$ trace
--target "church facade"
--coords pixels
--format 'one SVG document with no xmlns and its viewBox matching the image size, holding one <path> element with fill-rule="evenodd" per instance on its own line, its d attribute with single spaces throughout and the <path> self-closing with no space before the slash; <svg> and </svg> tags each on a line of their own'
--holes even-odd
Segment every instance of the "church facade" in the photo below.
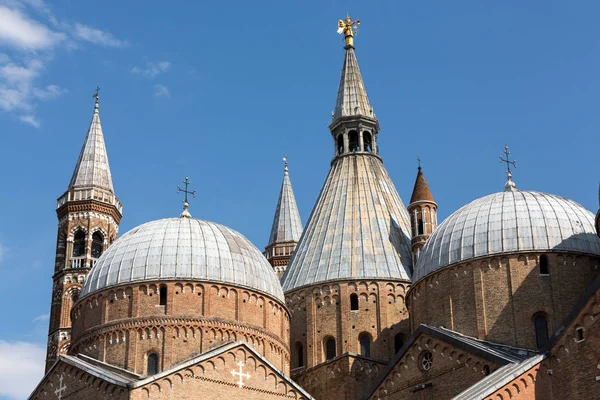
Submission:
<svg viewBox="0 0 600 400">
<path fill-rule="evenodd" d="M 193 398 L 306 399 L 600 399 L 600 209 L 596 216 L 572 200 L 546 193 L 518 190 L 511 173 L 509 153 L 506 147 L 507 181 L 502 191 L 473 200 L 438 224 L 436 202 L 419 165 L 411 200 L 406 208 L 384 166 L 378 143 L 380 124 L 369 101 L 355 52 L 354 37 L 359 22 L 349 18 L 338 22 L 345 41 L 345 54 L 335 108 L 329 128 L 335 153 L 325 182 L 303 229 L 291 183 L 287 161 L 268 244 L 263 253 L 239 232 L 218 224 L 193 218 L 186 203 L 180 216 L 147 222 L 118 237 L 123 209 L 114 191 L 99 113 L 99 96 L 96 92 L 93 117 L 67 191 L 57 202 L 58 229 L 45 376 L 29 398 L 33 399 L 189 399 Z"/>
</svg>

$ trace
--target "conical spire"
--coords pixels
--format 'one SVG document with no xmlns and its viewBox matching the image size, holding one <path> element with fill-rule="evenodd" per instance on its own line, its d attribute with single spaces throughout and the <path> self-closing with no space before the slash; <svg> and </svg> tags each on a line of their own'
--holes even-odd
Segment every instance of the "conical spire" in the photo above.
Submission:
<svg viewBox="0 0 600 400">
<path fill-rule="evenodd" d="M 285 165 L 284 168 L 284 176 L 274 218 L 268 246 L 271 246 L 278 243 L 291 242 L 297 242 L 300 238 L 303 228 L 292 187 L 289 175 L 287 158 L 284 158 Z"/>
<path fill-rule="evenodd" d="M 435 202 L 426 180 L 423 174 L 420 165 L 418 168 L 418 172 L 412 194 L 410 201 L 411 204 L 420 201 L 426 201 Z"/>
<path fill-rule="evenodd" d="M 334 121 L 342 117 L 355 116 L 364 116 L 370 118 L 375 118 L 373 110 L 370 105 L 358 64 L 355 54 L 353 46 L 345 46 L 346 53 L 341 75 L 340 83 L 338 91 L 336 105 L 333 115 Z"/>
<path fill-rule="evenodd" d="M 114 194 L 114 192 L 110 169 L 99 115 L 99 97 L 96 90 L 95 99 L 94 113 L 82 148 L 71 180 L 69 186 L 68 190 L 75 189 L 93 188 L 106 190 Z"/>
</svg>

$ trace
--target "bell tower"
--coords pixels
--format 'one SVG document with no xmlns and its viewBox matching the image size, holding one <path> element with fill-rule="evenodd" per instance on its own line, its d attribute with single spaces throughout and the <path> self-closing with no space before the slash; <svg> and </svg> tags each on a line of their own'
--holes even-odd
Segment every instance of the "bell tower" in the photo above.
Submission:
<svg viewBox="0 0 600 400">
<path fill-rule="evenodd" d="M 94 95 L 95 101 L 93 116 L 73 174 L 67 190 L 57 201 L 58 229 L 50 317 L 46 364 L 47 372 L 59 355 L 68 353 L 70 344 L 71 328 L 70 312 L 79 295 L 83 281 L 100 256 L 117 237 L 122 214 L 122 206 L 114 191 L 99 114 L 99 87 Z"/>
<path fill-rule="evenodd" d="M 411 246 L 413 257 L 413 265 L 415 265 L 418 257 L 424 245 L 429 237 L 437 227 L 437 204 L 435 202 L 426 180 L 422 172 L 419 159 L 418 171 L 410 202 L 408 206 L 408 210 L 411 220 Z"/>
</svg>

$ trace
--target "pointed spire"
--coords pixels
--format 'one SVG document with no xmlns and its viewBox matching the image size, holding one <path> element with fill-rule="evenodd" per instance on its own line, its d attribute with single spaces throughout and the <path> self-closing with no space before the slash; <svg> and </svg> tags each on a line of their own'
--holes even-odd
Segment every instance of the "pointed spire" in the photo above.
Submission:
<svg viewBox="0 0 600 400">
<path fill-rule="evenodd" d="M 410 204 L 421 201 L 426 201 L 435 202 L 435 201 L 430 190 L 427 182 L 425 178 L 420 165 L 419 166 L 417 175 L 412 194 L 410 201 Z"/>
<path fill-rule="evenodd" d="M 342 117 L 353 116 L 362 116 L 375 119 L 375 115 L 369 101 L 354 51 L 354 46 L 345 46 L 346 52 L 337 97 L 336 106 L 333 115 L 334 121 Z"/>
<path fill-rule="evenodd" d="M 68 190 L 74 189 L 93 188 L 102 189 L 114 193 L 113 184 L 100 120 L 99 113 L 99 87 L 93 97 L 95 98 L 94 113 L 82 148 L 72 177 L 69 185 Z"/>
<path fill-rule="evenodd" d="M 303 228 L 292 187 L 289 175 L 288 164 L 287 158 L 284 156 L 284 176 L 271 231 L 268 247 L 277 243 L 290 242 L 297 242 L 300 238 Z"/>
</svg>

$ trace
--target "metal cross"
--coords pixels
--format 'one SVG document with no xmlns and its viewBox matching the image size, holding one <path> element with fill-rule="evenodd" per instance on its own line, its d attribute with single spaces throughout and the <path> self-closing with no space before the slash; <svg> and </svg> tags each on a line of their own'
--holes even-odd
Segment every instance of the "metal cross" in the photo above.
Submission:
<svg viewBox="0 0 600 400">
<path fill-rule="evenodd" d="M 498 157 L 500 158 L 500 163 L 504 163 L 503 162 L 507 163 L 507 174 L 511 174 L 510 166 L 512 165 L 515 169 L 517 167 L 516 162 L 516 160 L 510 161 L 509 159 L 509 155 L 511 154 L 508 149 L 509 149 L 508 146 L 505 146 L 504 151 L 504 153 L 506 157 L 506 159 L 505 160 L 502 156 Z"/>
<path fill-rule="evenodd" d="M 240 361 L 238 364 L 239 368 L 239 372 L 238 372 L 233 369 L 232 369 L 231 373 L 233 377 L 234 376 L 238 375 L 239 377 L 239 381 L 237 384 L 239 388 L 243 388 L 243 378 L 249 379 L 251 375 L 247 373 L 243 373 L 243 366 L 246 364 Z"/>
<path fill-rule="evenodd" d="M 94 97 L 97 101 L 99 97 L 99 92 L 100 88 L 98 84 L 97 87 L 95 91 L 95 92 L 92 97 Z"/>
<path fill-rule="evenodd" d="M 421 160 L 419 156 L 417 158 L 418 163 L 418 167 L 421 168 Z"/>
<path fill-rule="evenodd" d="M 192 195 L 193 198 L 195 198 L 195 196 L 196 190 L 192 191 L 188 191 L 188 187 L 190 183 L 188 177 L 185 177 L 185 181 L 182 182 L 185 184 L 185 189 L 181 189 L 178 185 L 177 187 L 178 191 L 177 193 L 183 192 L 185 195 L 184 203 L 188 203 L 188 194 Z"/>
<path fill-rule="evenodd" d="M 63 392 L 67 389 L 66 385 L 63 385 L 63 377 L 64 373 L 60 375 L 59 384 L 59 386 L 56 391 L 55 389 L 55 394 L 56 394 L 59 400 L 61 400 Z"/>
</svg>

